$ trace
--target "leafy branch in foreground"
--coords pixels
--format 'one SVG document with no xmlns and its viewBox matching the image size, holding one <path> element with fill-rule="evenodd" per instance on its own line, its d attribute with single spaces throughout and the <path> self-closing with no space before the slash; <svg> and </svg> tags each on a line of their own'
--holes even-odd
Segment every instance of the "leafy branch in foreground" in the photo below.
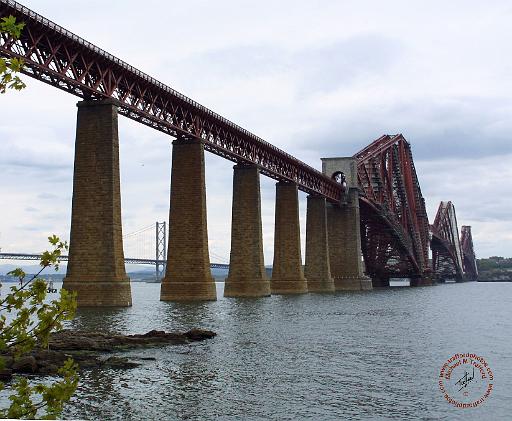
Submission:
<svg viewBox="0 0 512 421">
<path fill-rule="evenodd" d="M 25 84 L 17 74 L 22 70 L 24 63 L 23 59 L 14 58 L 8 59 L 0 57 L 0 93 L 5 93 L 7 89 L 21 90 L 27 86 Z M 0 33 L 6 34 L 15 40 L 19 39 L 21 32 L 25 25 L 23 22 L 19 23 L 16 22 L 16 18 L 11 15 L 0 19 Z"/>
<path fill-rule="evenodd" d="M 19 279 L 19 286 L 10 286 L 10 292 L 4 297 L 0 297 L 0 370 L 5 369 L 7 358 L 19 359 L 37 348 L 47 348 L 51 333 L 61 330 L 64 322 L 73 318 L 76 310 L 76 296 L 61 288 L 59 298 L 51 301 L 46 300 L 48 289 L 46 281 L 38 277 L 45 268 L 52 267 L 58 271 L 60 258 L 63 250 L 67 250 L 68 246 L 57 237 L 53 236 L 48 238 L 53 250 L 44 252 L 40 262 L 41 270 L 27 281 L 25 272 L 19 268 L 7 273 Z M 10 386 L 10 407 L 0 410 L 0 418 L 34 418 L 43 412 L 43 419 L 53 419 L 60 414 L 65 403 L 71 398 L 78 384 L 77 365 L 69 358 L 59 370 L 60 380 L 50 384 L 43 383 L 31 385 L 26 377 L 16 377 Z M 0 392 L 6 386 L 0 382 Z"/>
</svg>

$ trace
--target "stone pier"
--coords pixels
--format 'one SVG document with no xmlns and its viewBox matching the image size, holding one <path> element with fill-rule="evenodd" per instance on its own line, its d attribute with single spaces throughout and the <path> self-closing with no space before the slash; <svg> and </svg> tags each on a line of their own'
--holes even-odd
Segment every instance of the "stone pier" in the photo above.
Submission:
<svg viewBox="0 0 512 421">
<path fill-rule="evenodd" d="M 328 237 L 331 271 L 334 281 L 336 291 L 347 290 L 372 290 L 372 282 L 364 273 L 361 249 L 360 219 L 356 161 L 352 157 L 347 158 L 322 158 L 322 172 L 330 177 L 338 175 L 345 182 L 346 192 L 340 204 L 327 204 Z"/>
<path fill-rule="evenodd" d="M 258 297 L 270 295 L 270 283 L 266 274 L 264 263 L 262 232 L 260 187 L 260 174 L 257 166 L 246 166 L 238 164 L 234 166 L 233 183 L 231 246 L 229 274 L 225 281 L 224 296 L 229 297 Z"/>
<path fill-rule="evenodd" d="M 296 294 L 308 292 L 307 283 L 303 272 L 301 256 L 298 190 L 296 183 L 278 182 L 276 188 L 275 225 L 273 269 L 271 283 L 271 290 L 272 294 Z"/>
<path fill-rule="evenodd" d="M 162 280 L 160 300 L 168 301 L 216 300 L 216 286 L 211 273 L 208 247 L 206 201 L 204 150 L 204 143 L 194 139 L 181 138 L 173 142 L 169 223 L 169 235 L 166 274 Z"/>
<path fill-rule="evenodd" d="M 326 201 L 325 197 L 309 195 L 307 199 L 306 245 L 305 274 L 309 292 L 333 292 L 335 288 L 333 279 L 331 275 L 329 257 L 327 225 Z"/>
<path fill-rule="evenodd" d="M 101 101 L 82 101 L 78 103 L 73 186 L 72 211 L 69 258 L 66 276 L 63 281 L 63 288 L 69 291 L 77 291 L 77 307 L 100 306 L 128 306 L 132 304 L 130 282 L 125 270 L 122 237 L 119 159 L 118 118 L 117 107 L 111 99 Z"/>
</svg>

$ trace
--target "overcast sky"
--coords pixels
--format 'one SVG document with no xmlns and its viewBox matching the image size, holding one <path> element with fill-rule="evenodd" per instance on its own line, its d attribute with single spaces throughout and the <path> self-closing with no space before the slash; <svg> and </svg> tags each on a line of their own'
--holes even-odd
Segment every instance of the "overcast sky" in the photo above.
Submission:
<svg viewBox="0 0 512 421">
<path fill-rule="evenodd" d="M 412 145 L 415 163 L 431 222 L 440 200 L 453 200 L 460 225 L 471 225 L 477 257 L 496 255 L 512 256 L 512 141 L 512 57 L 510 43 L 512 35 L 512 3 L 508 1 L 286 1 L 144 1 L 102 1 L 24 0 L 25 5 L 235 122 L 320 170 L 320 157 L 350 156 L 383 134 L 403 133 Z M 46 236 L 54 233 L 68 239 L 69 233 L 77 98 L 25 76 L 28 87 L 25 91 L 0 96 L 0 200 L 0 245 L 2 251 L 37 252 L 46 248 Z M 171 145 L 172 138 L 120 116 L 120 145 L 123 230 L 125 234 L 168 218 Z M 213 261 L 229 257 L 232 175 L 232 163 L 208 153 L 206 163 L 209 238 Z M 262 176 L 262 199 L 265 263 L 272 264 L 275 182 Z M 302 235 L 305 239 L 305 194 L 301 193 Z M 139 250 L 127 241 L 124 254 L 131 257 Z"/>
</svg>

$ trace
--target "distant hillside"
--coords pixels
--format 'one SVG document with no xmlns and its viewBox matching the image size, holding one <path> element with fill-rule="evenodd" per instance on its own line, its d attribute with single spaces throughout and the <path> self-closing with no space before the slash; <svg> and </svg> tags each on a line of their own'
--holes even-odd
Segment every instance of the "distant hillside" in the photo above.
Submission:
<svg viewBox="0 0 512 421">
<path fill-rule="evenodd" d="M 512 281 L 512 258 L 506 258 L 498 256 L 494 256 L 484 259 L 477 259 L 477 265 L 479 273 L 479 280 L 495 280 Z"/>
<path fill-rule="evenodd" d="M 497 256 L 493 256 L 488 258 L 482 259 L 477 259 L 477 266 L 479 271 L 483 271 L 501 269 L 512 269 L 512 258 L 506 258 Z"/>
</svg>

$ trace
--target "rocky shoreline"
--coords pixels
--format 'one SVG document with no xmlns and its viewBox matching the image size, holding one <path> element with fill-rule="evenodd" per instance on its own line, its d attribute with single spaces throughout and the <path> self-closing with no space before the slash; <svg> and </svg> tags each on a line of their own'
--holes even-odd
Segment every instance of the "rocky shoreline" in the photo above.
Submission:
<svg viewBox="0 0 512 421">
<path fill-rule="evenodd" d="M 135 361 L 154 360 L 154 358 L 142 357 L 130 357 L 108 356 L 108 353 L 133 349 L 165 345 L 182 345 L 213 338 L 217 333 L 208 330 L 198 329 L 192 329 L 183 333 L 167 332 L 153 330 L 145 334 L 127 335 L 119 335 L 94 332 L 65 330 L 52 335 L 47 349 L 36 349 L 30 353 L 16 360 L 11 355 L 0 355 L 5 361 L 5 369 L 0 371 L 0 380 L 7 381 L 16 373 L 47 375 L 56 375 L 58 370 L 63 364 L 71 356 L 81 369 L 101 367 L 108 368 L 119 368 L 126 369 L 138 366 L 142 364 Z"/>
</svg>

